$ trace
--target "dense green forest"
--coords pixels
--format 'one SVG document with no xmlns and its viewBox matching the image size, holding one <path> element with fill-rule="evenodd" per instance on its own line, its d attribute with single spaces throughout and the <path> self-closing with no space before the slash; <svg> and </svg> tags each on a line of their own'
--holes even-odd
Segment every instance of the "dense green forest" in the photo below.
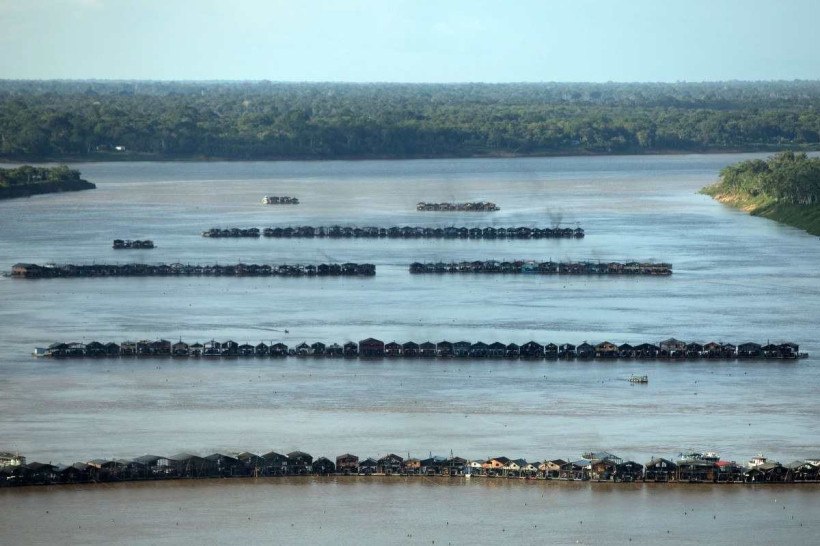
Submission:
<svg viewBox="0 0 820 546">
<path fill-rule="evenodd" d="M 782 152 L 766 160 L 755 160 L 745 161 L 726 167 L 722 170 L 719 182 L 704 189 L 703 192 L 723 202 L 748 211 L 753 214 L 763 216 L 805 229 L 811 233 L 820 235 L 820 158 L 810 158 L 804 153 Z"/>
<path fill-rule="evenodd" d="M 0 199 L 16 197 L 24 197 L 36 194 L 49 193 L 64 191 L 76 191 L 96 188 L 95 184 L 82 179 L 79 171 L 71 169 L 64 165 L 49 168 L 35 167 L 25 165 L 11 169 L 0 169 Z"/>
<path fill-rule="evenodd" d="M 0 81 L 0 158 L 11 159 L 169 159 L 226 158 L 230 159 L 424 157 L 743 150 L 820 149 L 820 81 L 621 84 L 548 83 L 538 84 L 354 84 L 332 83 L 94 81 Z"/>
</svg>

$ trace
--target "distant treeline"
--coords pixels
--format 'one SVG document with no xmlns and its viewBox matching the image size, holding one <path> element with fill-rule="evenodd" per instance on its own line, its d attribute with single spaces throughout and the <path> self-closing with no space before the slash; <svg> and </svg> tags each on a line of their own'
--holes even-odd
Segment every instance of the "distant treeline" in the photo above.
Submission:
<svg viewBox="0 0 820 546">
<path fill-rule="evenodd" d="M 26 165 L 11 169 L 0 169 L 0 199 L 63 191 L 75 191 L 96 188 L 94 184 L 82 179 L 79 171 L 71 169 L 64 165 L 50 168 L 41 168 Z"/>
<path fill-rule="evenodd" d="M 444 157 L 470 156 L 740 150 L 775 150 L 780 147 L 820 148 L 820 81 L 621 84 L 548 83 L 540 84 L 375 84 L 238 82 L 188 82 L 8 81 L 0 81 L 0 158 L 190 158 L 277 159 Z"/>
<path fill-rule="evenodd" d="M 753 197 L 766 197 L 785 203 L 796 205 L 814 205 L 820 203 L 820 158 L 810 158 L 804 153 L 783 152 L 772 157 L 765 161 L 761 160 L 744 161 L 724 168 L 721 172 L 721 180 L 716 189 L 731 193 L 743 192 Z"/>
</svg>

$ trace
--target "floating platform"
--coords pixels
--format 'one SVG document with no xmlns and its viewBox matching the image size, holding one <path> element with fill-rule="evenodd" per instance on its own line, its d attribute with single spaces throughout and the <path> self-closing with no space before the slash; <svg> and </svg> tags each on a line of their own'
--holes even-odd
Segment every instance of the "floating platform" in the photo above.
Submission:
<svg viewBox="0 0 820 546">
<path fill-rule="evenodd" d="M 36 348 L 34 355 L 40 357 L 67 358 L 98 357 L 264 357 L 364 358 L 451 359 L 593 360 L 608 361 L 619 359 L 652 360 L 723 360 L 746 359 L 792 360 L 806 356 L 794 342 L 761 345 L 753 342 L 738 344 L 711 342 L 704 344 L 694 342 L 688 343 L 671 338 L 660 343 L 624 344 L 619 345 L 606 341 L 594 345 L 586 342 L 579 345 L 530 342 L 519 345 L 515 343 L 458 341 L 386 343 L 373 337 L 356 342 L 350 341 L 343 344 L 316 342 L 309 345 L 306 341 L 292 347 L 282 342 L 275 343 L 241 344 L 231 340 L 189 344 L 183 341 L 149 340 L 100 343 L 58 342 L 46 348 Z"/>
<path fill-rule="evenodd" d="M 471 212 L 490 212 L 499 211 L 500 209 L 495 203 L 489 202 L 467 202 L 459 203 L 447 202 L 437 203 L 419 202 L 416 207 L 418 211 Z"/>
<path fill-rule="evenodd" d="M 260 238 L 260 230 L 257 228 L 249 228 L 245 229 L 235 228 L 229 228 L 225 229 L 217 228 L 212 228 L 201 233 L 203 237 L 218 238 Z"/>
<path fill-rule="evenodd" d="M 375 265 L 354 263 L 305 265 L 296 264 L 272 265 L 246 264 L 242 263 L 230 265 L 196 265 L 176 263 L 151 265 L 147 264 L 101 264 L 79 265 L 72 264 L 58 265 L 51 264 L 41 265 L 26 263 L 18 263 L 12 267 L 11 276 L 17 278 L 37 279 L 60 278 L 115 277 L 153 276 L 158 277 L 189 276 L 280 276 L 284 277 L 321 276 L 373 276 L 376 272 Z"/>
<path fill-rule="evenodd" d="M 469 273 L 482 274 L 529 274 L 552 275 L 629 275 L 668 276 L 672 274 L 672 265 L 667 263 L 641 262 L 555 262 L 551 261 L 541 262 L 520 260 L 516 261 L 494 261 L 435 262 L 424 263 L 414 262 L 409 267 L 410 273 L 419 274 Z"/>
<path fill-rule="evenodd" d="M 202 456 L 184 452 L 172 455 L 144 455 L 130 459 L 93 459 L 68 465 L 32 462 L 19 453 L 0 453 L 6 464 L 0 468 L 0 487 L 179 479 L 246 478 L 290 476 L 397 476 L 426 479 L 430 477 L 578 481 L 617 483 L 656 482 L 711 484 L 801 484 L 820 483 L 820 462 L 813 455 L 785 465 L 758 455 L 745 465 L 720 457 L 716 453 L 691 454 L 675 460 L 654 457 L 644 464 L 630 460 L 625 460 L 609 452 L 586 453 L 581 459 L 566 460 L 541 456 L 532 461 L 506 456 L 471 458 L 459 457 L 451 453 L 446 457 L 429 455 L 422 458 L 404 458 L 393 453 L 382 456 L 363 458 L 348 452 L 332 458 L 322 456 L 315 458 L 306 452 L 294 451 L 286 454 L 273 451 L 262 454 L 232 452 L 215 452 Z"/>
<path fill-rule="evenodd" d="M 333 225 L 335 226 L 296 226 L 264 228 L 261 234 L 265 237 L 274 238 L 365 238 L 374 239 L 378 238 L 399 239 L 517 239 L 521 240 L 538 239 L 582 239 L 586 235 L 582 228 L 543 227 L 434 227 L 400 226 L 384 227 L 370 226 L 358 227 Z M 259 237 L 259 229 L 222 228 L 213 228 L 201 233 L 206 237 Z"/>
<path fill-rule="evenodd" d="M 299 199 L 295 197 L 285 196 L 269 196 L 265 195 L 262 200 L 262 204 L 269 205 L 299 205 Z"/>
<path fill-rule="evenodd" d="M 156 248 L 152 240 L 130 240 L 114 239 L 112 247 L 115 249 L 151 249 Z"/>
</svg>

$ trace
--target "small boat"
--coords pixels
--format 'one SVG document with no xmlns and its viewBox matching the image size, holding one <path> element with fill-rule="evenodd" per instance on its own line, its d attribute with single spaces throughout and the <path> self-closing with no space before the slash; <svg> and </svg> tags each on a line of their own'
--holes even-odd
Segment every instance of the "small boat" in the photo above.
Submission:
<svg viewBox="0 0 820 546">
<path fill-rule="evenodd" d="M 648 376 L 646 375 L 634 375 L 634 374 L 629 377 L 628 381 L 631 383 L 635 383 L 646 384 L 648 383 Z"/>
</svg>

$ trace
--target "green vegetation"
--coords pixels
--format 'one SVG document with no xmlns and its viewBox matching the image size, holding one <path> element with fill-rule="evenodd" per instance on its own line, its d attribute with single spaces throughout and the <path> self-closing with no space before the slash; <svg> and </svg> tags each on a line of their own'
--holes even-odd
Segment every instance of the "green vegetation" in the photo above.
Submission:
<svg viewBox="0 0 820 546">
<path fill-rule="evenodd" d="M 0 158 L 27 160 L 60 159 L 281 159 L 451 157 L 607 153 L 635 153 L 801 149 L 820 149 L 820 81 L 609 84 L 308 84 L 257 82 L 178 82 L 0 81 Z"/>
<path fill-rule="evenodd" d="M 63 191 L 76 191 L 96 188 L 94 184 L 80 178 L 80 171 L 69 169 L 66 165 L 50 168 L 41 168 L 25 165 L 14 169 L 0 169 L 0 199 L 19 197 L 24 197 L 36 194 L 51 193 Z"/>
<path fill-rule="evenodd" d="M 703 189 L 702 192 L 722 202 L 761 216 L 803 229 L 815 235 L 820 235 L 820 158 L 810 158 L 804 153 L 783 152 L 772 157 L 766 161 L 758 160 L 745 161 L 725 168 L 721 171 L 721 178 L 719 182 Z"/>
</svg>

